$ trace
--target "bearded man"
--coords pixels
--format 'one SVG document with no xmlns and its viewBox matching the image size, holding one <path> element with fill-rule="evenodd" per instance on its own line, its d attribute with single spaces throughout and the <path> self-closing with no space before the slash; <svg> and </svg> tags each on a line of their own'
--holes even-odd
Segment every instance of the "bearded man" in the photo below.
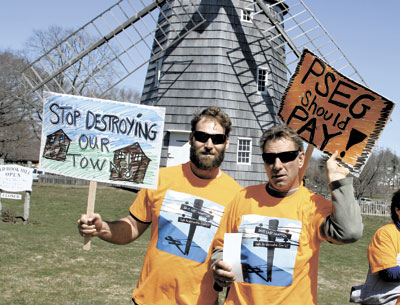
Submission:
<svg viewBox="0 0 400 305">
<path fill-rule="evenodd" d="M 97 236 L 106 241 L 117 244 L 127 244 L 135 240 L 151 225 L 151 237 L 138 283 L 131 298 L 134 304 L 157 305 L 155 304 L 172 305 L 181 304 L 194 305 L 213 304 L 217 302 L 218 292 L 213 289 L 214 280 L 209 269 L 211 254 L 211 243 L 217 229 L 225 207 L 242 187 L 220 169 L 225 150 L 229 148 L 229 136 L 232 124 L 228 116 L 217 107 L 210 107 L 194 115 L 191 124 L 191 133 L 189 137 L 190 148 L 190 161 L 184 164 L 160 169 L 157 190 L 142 189 L 131 206 L 127 217 L 113 222 L 103 221 L 99 213 L 92 216 L 82 215 L 78 222 L 78 229 L 82 236 Z"/>
</svg>

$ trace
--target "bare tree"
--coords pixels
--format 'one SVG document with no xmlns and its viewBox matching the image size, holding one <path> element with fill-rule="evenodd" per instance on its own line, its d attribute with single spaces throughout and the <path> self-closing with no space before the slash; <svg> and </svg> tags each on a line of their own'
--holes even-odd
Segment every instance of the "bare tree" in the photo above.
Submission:
<svg viewBox="0 0 400 305">
<path fill-rule="evenodd" d="M 127 88 L 114 88 L 106 93 L 106 95 L 102 97 L 104 98 L 123 102 L 134 103 L 139 103 L 140 101 L 140 97 L 141 97 L 139 92 L 133 89 Z"/>
<path fill-rule="evenodd" d="M 27 109 L 25 103 L 25 90 L 21 83 L 21 79 L 20 72 L 27 63 L 23 57 L 12 51 L 2 51 L 0 54 L 0 127 L 7 127 L 12 126 L 26 120 L 26 115 Z"/>
<path fill-rule="evenodd" d="M 30 147 L 32 146 L 38 146 L 40 134 L 40 126 L 37 115 L 38 109 L 37 100 L 33 99 L 23 84 L 22 78 L 20 73 L 27 64 L 27 60 L 20 54 L 10 50 L 0 51 L 0 157 L 6 159 L 13 158 L 22 159 L 21 154 L 16 152 L 24 146 Z M 26 151 L 32 152 L 32 148 Z"/>
<path fill-rule="evenodd" d="M 358 177 L 354 177 L 353 183 L 354 181 L 355 198 L 359 199 L 366 196 L 372 198 L 380 196 L 384 198 L 386 193 L 391 193 L 400 186 L 400 162 L 399 157 L 389 149 L 385 149 L 376 147 L 362 171 Z M 312 157 L 308 166 L 305 177 L 307 186 L 315 192 L 324 195 L 328 195 L 327 182 L 324 171 L 325 169 L 326 157 Z"/>
<path fill-rule="evenodd" d="M 364 196 L 372 197 L 376 195 L 380 192 L 380 188 L 385 186 L 381 184 L 386 175 L 385 170 L 386 159 L 385 158 L 386 155 L 384 150 L 380 148 L 375 148 L 358 178 L 354 179 L 355 197 L 358 199 Z"/>
<path fill-rule="evenodd" d="M 391 151 L 390 149 L 386 149 L 384 152 L 384 163 L 385 161 L 384 172 L 383 181 L 381 181 L 381 184 L 387 185 L 393 190 L 391 191 L 396 190 L 399 186 L 400 163 L 400 161 L 396 154 Z"/>
<path fill-rule="evenodd" d="M 305 182 L 308 188 L 309 188 L 315 192 L 324 195 L 328 195 L 329 191 L 327 185 L 327 181 L 325 173 L 325 169 L 326 157 L 313 157 L 309 161 L 305 176 Z"/>
<path fill-rule="evenodd" d="M 59 26 L 52 25 L 46 31 L 36 30 L 26 43 L 27 56 L 32 59 L 39 58 L 34 63 L 35 71 L 42 71 L 42 75 L 38 76 L 43 80 L 50 78 L 46 84 L 47 89 L 56 92 L 66 93 L 89 96 L 94 96 L 96 91 L 96 87 L 106 86 L 114 78 L 114 70 L 107 64 L 112 55 L 110 50 L 106 45 L 97 49 L 71 65 L 72 60 L 88 48 L 92 40 L 89 36 L 85 37 L 83 33 L 75 33 L 73 29 L 65 29 Z"/>
<path fill-rule="evenodd" d="M 114 80 L 118 78 L 119 73 L 118 69 L 115 65 L 118 61 L 115 60 L 117 47 L 113 45 L 109 42 L 98 47 L 91 52 L 87 53 L 86 50 L 97 40 L 95 36 L 89 34 L 84 31 L 74 32 L 74 29 L 65 29 L 59 26 L 51 26 L 45 31 L 34 31 L 32 36 L 28 40 L 26 44 L 27 57 L 32 58 L 37 58 L 32 64 L 31 70 L 35 72 L 31 74 L 34 84 L 41 83 L 45 84 L 44 89 L 55 92 L 65 93 L 93 97 L 99 97 L 130 102 L 138 102 L 140 98 L 139 92 L 132 89 L 113 87 Z M 112 88 L 103 95 L 104 89 Z"/>
<path fill-rule="evenodd" d="M 27 151 L 38 151 L 41 128 L 42 101 L 39 94 L 32 92 L 32 85 L 46 79 L 46 87 L 38 88 L 56 92 L 95 97 L 99 96 L 102 88 L 107 88 L 118 71 L 108 64 L 113 55 L 110 48 L 105 45 L 69 66 L 70 61 L 85 50 L 91 42 L 84 34 L 74 34 L 73 29 L 64 29 L 58 26 L 51 26 L 45 31 L 34 31 L 32 36 L 28 39 L 24 52 L 6 51 L 0 51 L 0 157 L 6 158 L 17 159 L 25 152 L 24 145 Z M 125 88 L 113 88 L 103 98 L 128 102 L 137 103 L 140 99 L 140 94 L 133 89 Z M 34 69 L 27 69 L 27 67 L 34 67 Z"/>
</svg>

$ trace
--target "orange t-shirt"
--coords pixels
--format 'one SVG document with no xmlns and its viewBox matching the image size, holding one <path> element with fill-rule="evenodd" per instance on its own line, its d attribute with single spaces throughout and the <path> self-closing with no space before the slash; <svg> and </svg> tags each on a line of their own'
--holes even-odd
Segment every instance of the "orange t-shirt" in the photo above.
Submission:
<svg viewBox="0 0 400 305">
<path fill-rule="evenodd" d="M 244 188 L 227 208 L 213 243 L 213 248 L 223 248 L 224 233 L 242 233 L 241 260 L 243 282 L 235 282 L 231 287 L 225 304 L 266 304 L 271 305 L 275 304 L 296 305 L 302 304 L 309 305 L 317 303 L 317 292 L 318 258 L 320 243 L 324 240 L 319 229 L 323 221 L 332 211 L 332 203 L 323 197 L 315 194 L 302 186 L 295 193 L 283 198 L 272 197 L 267 192 L 264 184 Z"/>
<path fill-rule="evenodd" d="M 394 267 L 400 264 L 400 233 L 393 222 L 378 229 L 375 233 L 368 247 L 367 254 L 372 275 L 380 271 L 385 269 Z M 396 304 L 400 304 L 400 297 L 399 297 Z"/>
<path fill-rule="evenodd" d="M 155 305 L 180 304 L 195 305 L 214 304 L 218 294 L 213 288 L 214 281 L 209 268 L 211 253 L 211 243 L 218 227 L 225 207 L 242 187 L 234 180 L 223 172 L 218 178 L 209 180 L 199 178 L 192 173 L 189 163 L 161 169 L 159 175 L 158 190 L 142 189 L 130 209 L 130 214 L 142 222 L 152 222 L 151 237 L 139 280 L 132 296 L 137 304 Z"/>
</svg>

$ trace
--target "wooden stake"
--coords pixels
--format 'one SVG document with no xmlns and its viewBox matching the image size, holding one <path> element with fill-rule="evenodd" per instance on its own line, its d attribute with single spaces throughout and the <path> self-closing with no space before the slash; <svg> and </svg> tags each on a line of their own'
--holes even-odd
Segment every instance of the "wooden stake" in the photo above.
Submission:
<svg viewBox="0 0 400 305">
<path fill-rule="evenodd" d="M 87 210 L 86 215 L 87 213 L 88 217 L 92 217 L 94 213 L 95 199 L 96 195 L 97 183 L 96 181 L 90 181 L 89 188 L 88 199 L 87 206 Z M 91 238 L 89 237 L 84 237 L 84 244 L 83 249 L 86 250 L 90 250 L 91 246 Z"/>
</svg>

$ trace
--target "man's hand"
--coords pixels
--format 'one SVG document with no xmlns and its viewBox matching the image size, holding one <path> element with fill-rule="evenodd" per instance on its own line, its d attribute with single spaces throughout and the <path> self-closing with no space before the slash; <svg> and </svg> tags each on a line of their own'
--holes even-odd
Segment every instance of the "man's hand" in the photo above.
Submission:
<svg viewBox="0 0 400 305">
<path fill-rule="evenodd" d="M 228 287 L 234 282 L 236 278 L 234 274 L 234 273 L 231 272 L 232 268 L 231 267 L 228 263 L 221 260 L 218 260 L 213 266 L 212 268 L 213 272 L 213 276 L 216 283 L 221 287 Z"/>
<path fill-rule="evenodd" d="M 98 236 L 107 232 L 106 230 L 102 230 L 103 228 L 103 222 L 101 218 L 100 214 L 95 214 L 91 217 L 83 213 L 78 221 L 78 229 L 81 236 L 86 237 L 91 237 Z"/>
<path fill-rule="evenodd" d="M 345 178 L 349 174 L 349 170 L 346 168 L 338 164 L 336 160 L 338 153 L 336 150 L 327 161 L 326 166 L 326 172 L 328 180 L 329 183 L 333 182 L 333 181 Z"/>
</svg>

